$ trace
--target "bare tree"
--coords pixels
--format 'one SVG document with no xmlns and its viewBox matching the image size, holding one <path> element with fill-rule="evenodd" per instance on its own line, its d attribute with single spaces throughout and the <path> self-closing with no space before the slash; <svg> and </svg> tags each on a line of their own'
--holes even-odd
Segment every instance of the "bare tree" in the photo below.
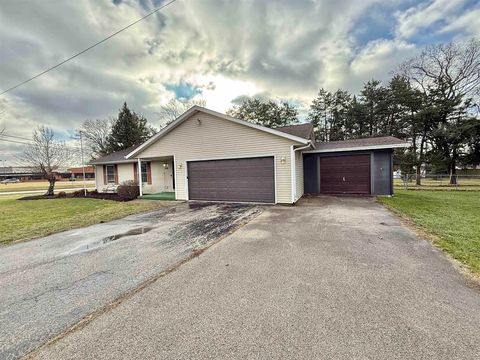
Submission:
<svg viewBox="0 0 480 360">
<path fill-rule="evenodd" d="M 441 44 L 427 47 L 420 55 L 404 63 L 399 70 L 423 93 L 424 107 L 424 116 L 419 118 L 421 124 L 417 124 L 420 139 L 418 149 L 419 153 L 417 167 L 417 183 L 420 183 L 420 167 L 423 162 L 429 141 L 437 145 L 441 142 L 441 150 L 444 157 L 448 159 L 448 166 L 451 176 L 450 183 L 456 183 L 456 166 L 461 149 L 464 143 L 466 123 L 472 116 L 478 103 L 480 92 L 480 40 L 472 39 L 465 43 L 455 43 Z M 435 139 L 428 134 L 436 134 Z"/>
<path fill-rule="evenodd" d="M 427 47 L 420 55 L 406 62 L 401 67 L 401 71 L 406 75 L 426 93 L 433 88 L 441 87 L 445 99 L 452 100 L 458 98 L 478 96 L 480 83 L 480 40 L 472 39 L 466 43 L 459 43 L 451 42 L 447 44 L 440 44 Z"/>
<path fill-rule="evenodd" d="M 204 107 L 206 105 L 206 101 L 202 99 L 173 99 L 167 103 L 161 106 L 160 111 L 158 112 L 160 119 L 160 127 L 162 128 L 166 126 L 172 122 L 182 114 L 190 108 L 195 105 L 202 106 Z"/>
<path fill-rule="evenodd" d="M 66 165 L 70 156 L 69 151 L 64 142 L 55 139 L 53 130 L 44 126 L 40 126 L 33 132 L 32 144 L 27 145 L 24 151 L 22 158 L 23 162 L 34 168 L 42 174 L 44 178 L 49 181 L 49 186 L 46 195 L 53 195 L 56 178 L 55 173 L 58 169 Z"/>
<path fill-rule="evenodd" d="M 91 156 L 96 157 L 105 156 L 108 152 L 108 136 L 110 135 L 113 121 L 110 119 L 90 119 L 84 121 L 81 128 L 79 129 L 85 137 L 86 147 L 90 150 Z"/>
</svg>

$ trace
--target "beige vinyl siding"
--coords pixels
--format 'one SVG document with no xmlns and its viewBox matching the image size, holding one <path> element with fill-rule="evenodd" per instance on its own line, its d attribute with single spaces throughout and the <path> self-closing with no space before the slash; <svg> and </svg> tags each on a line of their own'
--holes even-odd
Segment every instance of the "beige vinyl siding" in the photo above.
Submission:
<svg viewBox="0 0 480 360">
<path fill-rule="evenodd" d="M 295 200 L 297 200 L 302 197 L 304 193 L 303 162 L 303 157 L 301 152 L 297 151 L 295 154 L 295 165 L 296 187 L 296 196 Z"/>
<path fill-rule="evenodd" d="M 99 191 L 105 186 L 104 184 L 103 169 L 103 165 L 95 165 L 95 179 L 96 187 L 97 191 Z"/>
<path fill-rule="evenodd" d="M 143 189 L 144 193 L 172 192 L 174 191 L 173 184 L 173 174 L 172 176 L 173 163 L 171 160 L 159 161 L 155 161 L 151 160 L 151 170 L 152 184 L 143 183 Z M 134 163 L 125 163 L 123 164 L 117 164 L 118 174 L 118 184 L 127 181 L 132 181 L 135 179 L 134 170 Z M 95 175 L 96 177 L 96 189 L 99 191 L 106 187 L 103 176 L 103 165 L 96 165 Z M 168 164 L 168 170 L 163 165 L 164 162 Z"/>
<path fill-rule="evenodd" d="M 119 164 L 117 165 L 118 173 L 118 184 L 121 184 L 126 181 L 130 181 L 134 180 L 134 167 L 133 163 L 127 163 L 125 164 Z"/>
<path fill-rule="evenodd" d="M 177 199 L 187 199 L 187 184 L 186 180 L 187 160 L 199 160 L 264 156 L 275 156 L 277 191 L 277 203 L 292 203 L 291 188 L 291 162 L 290 153 L 291 145 L 299 143 L 287 139 L 207 114 L 199 112 L 194 114 L 140 153 L 137 157 L 144 159 L 166 156 L 175 156 L 175 169 L 177 192 Z M 285 163 L 281 163 L 281 157 L 285 157 Z"/>
<path fill-rule="evenodd" d="M 169 192 L 174 192 L 173 183 L 173 175 L 172 177 L 173 162 L 168 160 L 164 161 L 151 161 L 151 168 L 152 184 L 143 183 L 143 192 L 146 194 L 150 193 Z M 168 169 L 165 169 L 163 165 L 164 163 L 168 163 Z"/>
</svg>

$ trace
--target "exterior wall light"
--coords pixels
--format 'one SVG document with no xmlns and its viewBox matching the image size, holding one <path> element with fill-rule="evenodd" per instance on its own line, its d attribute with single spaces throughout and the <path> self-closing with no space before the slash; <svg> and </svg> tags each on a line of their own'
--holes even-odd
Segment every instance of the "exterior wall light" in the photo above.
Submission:
<svg viewBox="0 0 480 360">
<path fill-rule="evenodd" d="M 164 169 L 168 169 L 169 167 L 168 168 L 168 163 L 164 162 L 163 165 Z"/>
<path fill-rule="evenodd" d="M 280 159 L 280 163 L 283 164 L 287 163 L 286 162 L 286 157 L 284 156 L 283 155 Z"/>
<path fill-rule="evenodd" d="M 180 169 L 182 169 L 182 164 L 178 164 L 177 168 Z"/>
</svg>

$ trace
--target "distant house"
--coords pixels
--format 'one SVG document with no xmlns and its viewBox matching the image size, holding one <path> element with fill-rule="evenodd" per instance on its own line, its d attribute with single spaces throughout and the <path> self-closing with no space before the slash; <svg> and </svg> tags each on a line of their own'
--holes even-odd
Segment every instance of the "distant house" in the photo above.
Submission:
<svg viewBox="0 0 480 360">
<path fill-rule="evenodd" d="M 21 181 L 38 181 L 45 180 L 42 173 L 34 167 L 26 166 L 7 166 L 5 167 L 0 167 L 0 179 L 4 179 L 15 178 Z M 64 180 L 68 179 L 71 175 L 67 171 L 63 170 L 59 170 L 55 172 L 55 176 L 56 180 Z"/>
<path fill-rule="evenodd" d="M 393 182 L 392 154 L 394 148 L 408 147 L 408 143 L 393 137 L 383 137 L 321 143 L 314 142 L 313 126 L 308 123 L 272 129 L 228 116 L 199 106 L 194 106 L 143 144 L 102 157 L 91 162 L 95 166 L 97 190 L 101 191 L 127 180 L 138 181 L 141 193 L 174 192 L 177 200 L 237 201 L 293 204 L 305 193 L 340 194 L 393 194 Z"/>
<path fill-rule="evenodd" d="M 83 168 L 81 167 L 72 167 L 67 169 L 68 173 L 70 174 L 70 178 L 81 179 L 83 179 Z M 94 166 L 90 165 L 89 166 L 85 166 L 84 171 L 85 169 L 85 179 L 95 179 L 95 171 Z"/>
</svg>

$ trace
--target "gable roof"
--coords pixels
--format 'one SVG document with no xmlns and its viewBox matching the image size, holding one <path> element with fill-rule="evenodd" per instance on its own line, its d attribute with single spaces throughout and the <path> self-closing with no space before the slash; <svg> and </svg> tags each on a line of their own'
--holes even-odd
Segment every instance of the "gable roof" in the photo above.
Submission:
<svg viewBox="0 0 480 360">
<path fill-rule="evenodd" d="M 330 152 L 361 150 L 386 149 L 410 147 L 410 144 L 402 140 L 392 136 L 387 136 L 383 137 L 376 137 L 355 139 L 338 141 L 320 142 L 315 144 L 315 150 L 305 151 L 307 153 Z"/>
<path fill-rule="evenodd" d="M 132 159 L 127 159 L 124 157 L 139 147 L 139 145 L 135 145 L 133 146 L 123 150 L 117 151 L 99 158 L 91 161 L 88 163 L 93 165 L 100 164 L 118 163 L 125 162 L 134 162 L 134 160 Z"/>
<path fill-rule="evenodd" d="M 311 135 L 313 131 L 313 125 L 310 123 L 304 123 L 302 124 L 298 124 L 281 127 L 273 128 L 276 130 L 306 139 L 310 139 Z"/>
<path fill-rule="evenodd" d="M 235 118 L 197 105 L 194 105 L 188 110 L 171 123 L 138 147 L 125 156 L 127 159 L 131 158 L 167 134 L 190 117 L 192 115 L 197 112 L 202 112 L 206 114 L 218 117 L 222 119 L 246 126 L 294 141 L 304 144 L 308 144 L 310 140 L 275 129 L 273 129 Z"/>
</svg>

